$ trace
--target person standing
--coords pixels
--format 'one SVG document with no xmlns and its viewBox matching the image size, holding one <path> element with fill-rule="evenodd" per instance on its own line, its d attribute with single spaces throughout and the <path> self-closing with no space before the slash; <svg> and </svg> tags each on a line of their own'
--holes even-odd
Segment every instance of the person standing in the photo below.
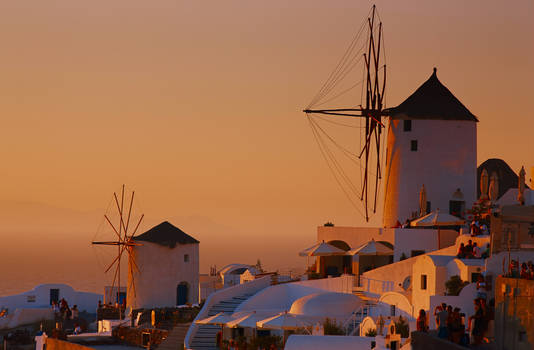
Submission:
<svg viewBox="0 0 534 350">
<path fill-rule="evenodd" d="M 437 315 L 439 324 L 438 331 L 438 337 L 442 338 L 443 339 L 447 339 L 448 337 L 448 331 L 447 324 L 448 316 L 447 307 L 446 303 L 442 303 L 441 308 L 443 309 Z"/>
</svg>

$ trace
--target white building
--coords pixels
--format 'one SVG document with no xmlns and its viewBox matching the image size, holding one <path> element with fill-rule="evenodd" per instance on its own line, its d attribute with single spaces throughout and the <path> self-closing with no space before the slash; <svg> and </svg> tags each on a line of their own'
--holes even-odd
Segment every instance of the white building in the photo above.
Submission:
<svg viewBox="0 0 534 350">
<path fill-rule="evenodd" d="M 393 227 L 398 221 L 402 222 L 417 215 L 419 208 L 419 192 L 424 184 L 427 194 L 427 211 L 439 209 L 458 216 L 476 200 L 477 148 L 477 118 L 438 80 L 435 69 L 430 78 L 399 106 L 389 109 L 390 118 L 386 156 L 386 168 L 383 222 L 384 227 Z"/>
<path fill-rule="evenodd" d="M 253 276 L 258 273 L 257 269 L 253 266 L 244 264 L 233 263 L 225 266 L 218 272 L 222 281 L 223 287 L 224 288 L 240 284 L 241 282 L 241 276 L 248 270 L 248 274 Z"/>
<path fill-rule="evenodd" d="M 127 305 L 133 308 L 174 307 L 178 305 L 199 303 L 199 241 L 168 222 L 163 222 L 144 233 L 133 238 L 138 245 L 133 248 L 133 260 L 137 266 L 129 269 Z"/>
<path fill-rule="evenodd" d="M 0 309 L 7 309 L 12 313 L 15 309 L 38 308 L 50 308 L 53 300 L 57 302 L 63 298 L 69 303 L 69 306 L 77 305 L 78 311 L 86 311 L 90 313 L 94 313 L 97 307 L 99 300 L 102 300 L 102 295 L 94 293 L 77 291 L 70 286 L 65 284 L 41 284 L 31 290 L 15 295 L 0 297 Z"/>
</svg>

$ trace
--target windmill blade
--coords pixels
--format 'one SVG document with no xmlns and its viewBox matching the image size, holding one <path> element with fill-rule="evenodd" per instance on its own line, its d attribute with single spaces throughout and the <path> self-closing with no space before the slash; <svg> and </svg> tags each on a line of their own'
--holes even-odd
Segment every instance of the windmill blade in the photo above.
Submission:
<svg viewBox="0 0 534 350">
<path fill-rule="evenodd" d="M 122 228 L 124 228 L 125 227 L 123 219 L 122 205 L 119 205 L 119 204 L 116 192 L 115 194 L 114 192 L 114 197 L 117 208 L 119 215 L 120 220 L 119 222 L 119 234 L 121 236 L 121 240 L 123 239 L 121 234 L 120 233 L 122 233 Z"/>
<path fill-rule="evenodd" d="M 133 205 L 134 195 L 135 195 L 135 191 L 132 191 L 130 203 L 129 207 L 127 220 L 125 230 L 125 235 L 127 238 L 128 234 L 128 230 L 130 221 L 131 213 Z"/>
<path fill-rule="evenodd" d="M 107 221 L 112 228 L 116 235 L 118 236 L 119 240 L 122 240 L 122 238 L 118 231 L 117 231 L 115 227 L 107 216 L 107 214 L 104 215 L 104 216 Z"/>
<path fill-rule="evenodd" d="M 144 217 L 144 214 L 142 214 L 133 232 L 130 237 L 130 239 L 133 238 L 133 237 L 137 231 Z"/>
<path fill-rule="evenodd" d="M 115 263 L 119 261 L 122 255 L 124 248 L 124 246 L 121 246 L 121 248 L 120 252 L 115 258 L 109 266 L 105 271 L 106 274 L 112 267 Z"/>
</svg>

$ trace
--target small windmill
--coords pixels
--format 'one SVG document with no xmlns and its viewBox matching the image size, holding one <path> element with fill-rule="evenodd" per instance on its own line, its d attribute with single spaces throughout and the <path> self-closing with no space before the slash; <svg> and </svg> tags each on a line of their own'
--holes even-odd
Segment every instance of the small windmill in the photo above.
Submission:
<svg viewBox="0 0 534 350">
<path fill-rule="evenodd" d="M 143 219 L 144 213 L 140 217 L 132 231 L 129 223 L 132 218 L 132 210 L 134 201 L 135 191 L 132 190 L 128 206 L 125 201 L 125 187 L 123 184 L 120 195 L 120 201 L 116 192 L 113 193 L 113 200 L 118 214 L 117 220 L 114 224 L 107 213 L 103 216 L 111 228 L 115 236 L 115 240 L 105 241 L 93 241 L 92 245 L 105 245 L 117 247 L 117 255 L 105 270 L 106 274 L 115 267 L 114 275 L 109 298 L 110 300 L 116 285 L 118 293 L 120 293 L 121 279 L 120 281 L 121 261 L 122 255 L 126 253 L 128 256 L 128 268 L 132 277 L 127 288 L 132 288 L 135 296 L 135 284 L 133 270 L 139 270 L 132 253 L 134 246 L 142 245 L 135 242 L 133 238 L 137 231 Z"/>
<path fill-rule="evenodd" d="M 362 136 L 362 147 L 356 155 L 358 161 L 362 161 L 363 176 L 362 187 L 358 191 L 359 199 L 363 202 L 365 219 L 369 222 L 369 211 L 370 207 L 369 190 L 373 191 L 372 211 L 376 213 L 377 199 L 380 182 L 382 177 L 381 158 L 382 135 L 384 126 L 383 119 L 387 114 L 384 108 L 384 101 L 386 81 L 386 68 L 384 55 L 382 23 L 379 19 L 375 6 L 373 5 L 370 15 L 364 23 L 336 68 L 332 73 L 319 92 L 306 109 L 302 110 L 308 115 L 313 114 L 321 114 L 331 116 L 357 117 L 365 119 L 365 132 Z M 319 105 L 329 102 L 360 84 L 362 85 L 362 100 L 360 105 L 354 108 L 312 109 L 314 105 Z M 363 80 L 346 90 L 322 103 L 320 103 L 338 84 L 363 58 L 364 76 Z M 359 39 L 364 39 L 359 35 L 364 32 L 365 27 L 367 31 L 367 37 L 364 45 L 358 46 Z M 350 183 L 350 181 L 345 174 L 341 174 L 341 178 Z M 371 182 L 371 177 L 376 178 Z"/>
</svg>

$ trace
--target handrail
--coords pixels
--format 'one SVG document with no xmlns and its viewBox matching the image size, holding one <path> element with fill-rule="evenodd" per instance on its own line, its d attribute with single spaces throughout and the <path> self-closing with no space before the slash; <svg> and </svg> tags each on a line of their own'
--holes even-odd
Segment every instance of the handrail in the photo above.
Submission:
<svg viewBox="0 0 534 350">
<path fill-rule="evenodd" d="M 271 279 L 269 275 L 256 280 L 221 289 L 210 294 L 206 300 L 202 308 L 193 321 L 186 334 L 184 341 L 185 348 L 189 349 L 193 338 L 199 326 L 195 322 L 198 320 L 208 317 L 209 310 L 218 302 L 224 300 L 247 293 L 255 293 L 271 285 Z"/>
<path fill-rule="evenodd" d="M 367 315 L 371 314 L 370 313 L 370 305 L 365 305 L 361 306 L 353 311 L 349 317 L 342 323 L 342 327 L 345 331 L 345 335 L 349 336 L 353 335 L 356 329 L 356 323 L 360 324 L 363 321 L 364 317 L 364 311 L 367 310 Z M 352 324 L 353 327 L 349 334 L 349 327 Z M 360 313 L 359 317 L 358 313 Z"/>
</svg>

